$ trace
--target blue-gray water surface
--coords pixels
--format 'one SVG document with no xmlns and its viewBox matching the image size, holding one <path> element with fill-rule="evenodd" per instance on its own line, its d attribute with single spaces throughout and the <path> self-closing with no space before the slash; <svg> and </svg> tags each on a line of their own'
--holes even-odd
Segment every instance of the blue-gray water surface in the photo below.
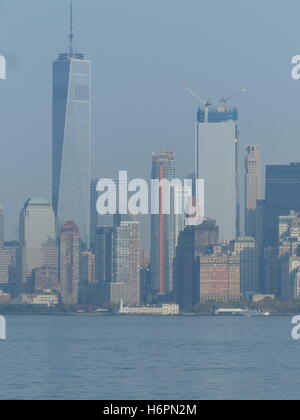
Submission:
<svg viewBox="0 0 300 420">
<path fill-rule="evenodd" d="M 285 317 L 222 318 L 214 317 L 152 317 L 44 316 L 8 316 L 7 321 L 7 341 L 0 341 L 0 399 L 92 399 L 96 400 L 141 399 L 277 399 L 300 399 L 300 341 L 293 341 L 291 337 L 291 318 Z"/>
</svg>

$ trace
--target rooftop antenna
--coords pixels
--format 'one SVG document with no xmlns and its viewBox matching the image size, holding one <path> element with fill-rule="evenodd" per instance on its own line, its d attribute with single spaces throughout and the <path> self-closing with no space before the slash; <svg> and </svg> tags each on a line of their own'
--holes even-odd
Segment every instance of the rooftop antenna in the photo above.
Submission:
<svg viewBox="0 0 300 420">
<path fill-rule="evenodd" d="M 73 1 L 71 0 L 70 5 L 70 27 L 69 44 L 69 52 L 72 57 L 73 55 L 73 42 L 74 38 L 73 29 Z"/>
</svg>

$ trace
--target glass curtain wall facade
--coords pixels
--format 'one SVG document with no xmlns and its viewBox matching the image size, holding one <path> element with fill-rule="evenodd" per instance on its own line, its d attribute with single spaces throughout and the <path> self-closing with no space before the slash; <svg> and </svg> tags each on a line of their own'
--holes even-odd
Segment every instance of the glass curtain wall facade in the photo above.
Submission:
<svg viewBox="0 0 300 420">
<path fill-rule="evenodd" d="M 68 220 L 73 220 L 80 229 L 82 241 L 88 246 L 90 241 L 90 142 L 91 134 L 90 121 L 91 103 L 90 80 L 91 64 L 89 60 L 85 60 L 82 54 L 65 53 L 60 55 L 58 60 L 53 63 L 53 132 L 52 155 L 52 197 L 54 210 L 56 215 L 58 228 Z"/>
<path fill-rule="evenodd" d="M 237 125 L 238 113 L 236 109 L 231 109 L 220 107 L 208 111 L 208 120 L 205 122 L 205 110 L 199 109 L 197 117 L 196 132 L 196 173 L 198 179 L 204 179 L 205 183 L 205 217 L 215 219 L 220 229 L 220 239 L 223 241 L 229 241 L 235 239 L 239 234 L 239 179 L 238 175 L 239 169 L 238 161 L 239 149 L 239 142 Z"/>
</svg>

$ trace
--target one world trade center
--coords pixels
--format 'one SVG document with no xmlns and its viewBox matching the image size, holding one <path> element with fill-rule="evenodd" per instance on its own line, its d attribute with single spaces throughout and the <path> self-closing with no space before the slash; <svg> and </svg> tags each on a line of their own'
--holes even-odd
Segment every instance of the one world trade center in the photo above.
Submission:
<svg viewBox="0 0 300 420">
<path fill-rule="evenodd" d="M 74 52 L 73 43 L 72 5 L 71 8 L 71 26 L 69 47 L 67 52 L 59 55 L 59 59 L 53 62 L 53 106 L 52 113 L 53 117 L 52 162 L 52 201 L 57 221 L 58 228 L 68 221 L 74 221 L 80 230 L 82 241 L 89 247 L 90 222 L 89 218 L 90 212 L 90 162 L 91 126 L 90 122 L 91 106 L 91 93 L 90 89 L 91 71 L 91 62 L 85 59 L 84 55 Z"/>
</svg>

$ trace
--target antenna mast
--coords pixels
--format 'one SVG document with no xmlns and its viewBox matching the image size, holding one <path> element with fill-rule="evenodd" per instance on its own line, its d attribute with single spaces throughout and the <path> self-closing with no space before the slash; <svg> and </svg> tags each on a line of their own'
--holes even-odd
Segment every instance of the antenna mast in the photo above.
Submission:
<svg viewBox="0 0 300 420">
<path fill-rule="evenodd" d="M 70 27 L 69 44 L 69 52 L 72 57 L 73 55 L 73 42 L 74 38 L 73 29 L 73 4 L 72 0 L 71 0 L 70 5 Z"/>
</svg>

